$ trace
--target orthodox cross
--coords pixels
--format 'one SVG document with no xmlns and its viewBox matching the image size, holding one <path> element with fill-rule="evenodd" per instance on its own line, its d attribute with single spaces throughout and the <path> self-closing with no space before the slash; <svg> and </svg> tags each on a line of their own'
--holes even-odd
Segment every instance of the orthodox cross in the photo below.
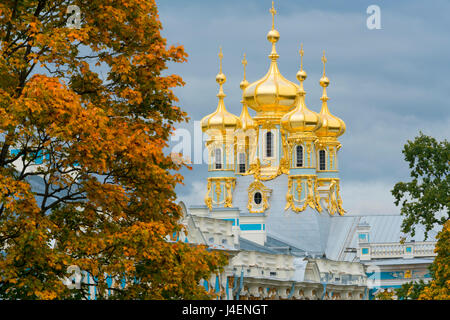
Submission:
<svg viewBox="0 0 450 320">
<path fill-rule="evenodd" d="M 272 1 L 272 9 L 271 7 L 270 12 L 272 15 L 272 30 L 274 30 L 274 22 L 275 16 L 277 12 L 274 7 L 274 1 Z"/>
</svg>

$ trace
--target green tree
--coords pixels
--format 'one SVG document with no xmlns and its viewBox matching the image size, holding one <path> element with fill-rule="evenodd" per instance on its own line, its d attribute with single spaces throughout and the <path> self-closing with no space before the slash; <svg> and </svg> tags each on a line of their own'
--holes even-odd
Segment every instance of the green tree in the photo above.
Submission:
<svg viewBox="0 0 450 320">
<path fill-rule="evenodd" d="M 54 299 L 87 298 L 89 289 L 96 289 L 98 298 L 155 299 L 206 298 L 210 297 L 199 283 L 201 279 L 207 279 L 227 261 L 223 256 L 202 247 L 167 240 L 167 235 L 180 231 L 181 208 L 176 203 L 175 187 L 183 178 L 176 172 L 181 167 L 163 152 L 175 123 L 186 120 L 187 116 L 177 105 L 172 88 L 185 84 L 178 75 L 164 74 L 169 62 L 185 62 L 187 56 L 182 46 L 169 46 L 160 33 L 162 28 L 155 0 L 1 0 L 0 5 L 0 299 Z M 73 264 L 88 273 L 90 281 L 78 290 L 69 290 L 61 281 L 67 274 L 67 268 Z M 80 9 L 80 16 L 67 10 L 74 5 Z"/>
<path fill-rule="evenodd" d="M 439 142 L 434 138 L 421 133 L 414 141 L 408 141 L 403 150 L 403 154 L 411 169 L 412 182 L 398 182 L 392 191 L 397 206 L 401 203 L 401 214 L 405 216 L 402 226 L 402 231 L 414 235 L 416 225 L 421 224 L 425 226 L 425 238 L 430 230 L 437 226 L 443 225 L 442 229 L 437 236 L 437 242 L 435 251 L 437 255 L 430 267 L 432 281 L 428 284 L 422 282 L 405 284 L 396 292 L 399 297 L 414 299 L 450 299 L 450 227 L 449 214 L 450 192 L 450 178 L 448 174 L 450 166 L 450 143 L 446 140 Z"/>
<path fill-rule="evenodd" d="M 415 225 L 422 224 L 425 228 L 425 237 L 427 238 L 428 232 L 436 226 L 442 225 L 449 219 L 450 189 L 450 178 L 449 174 L 450 166 L 450 143 L 446 140 L 439 142 L 434 138 L 421 133 L 414 141 L 408 141 L 402 152 L 411 170 L 410 174 L 412 179 L 410 182 L 400 182 L 395 185 L 392 191 L 397 206 L 401 204 L 401 214 L 405 216 L 402 226 L 402 232 L 415 235 Z"/>
</svg>

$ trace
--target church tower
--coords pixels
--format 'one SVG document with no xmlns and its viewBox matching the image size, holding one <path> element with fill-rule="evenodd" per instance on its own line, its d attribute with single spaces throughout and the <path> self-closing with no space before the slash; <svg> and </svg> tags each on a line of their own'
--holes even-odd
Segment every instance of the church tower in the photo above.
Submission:
<svg viewBox="0 0 450 320">
<path fill-rule="evenodd" d="M 324 53 L 322 58 L 323 66 L 323 75 L 319 82 L 323 89 L 323 93 L 321 98 L 322 102 L 322 107 L 320 113 L 322 120 L 322 126 L 316 132 L 318 139 L 316 143 L 317 157 L 317 172 L 319 185 L 323 191 L 321 191 L 329 213 L 333 215 L 337 212 L 341 215 L 345 213 L 342 207 L 342 201 L 340 195 L 340 187 L 338 173 L 338 150 L 342 147 L 337 138 L 345 132 L 346 128 L 344 121 L 330 113 L 327 102 L 329 99 L 327 95 L 326 89 L 330 83 L 328 78 L 325 73 L 325 67 L 327 60 Z"/>
<path fill-rule="evenodd" d="M 303 44 L 300 49 L 300 69 L 296 75 L 299 84 L 287 80 L 281 73 L 277 62 L 279 58 L 276 46 L 281 34 L 275 29 L 275 19 L 276 11 L 272 1 L 272 27 L 266 36 L 272 47 L 269 56 L 270 65 L 267 73 L 259 80 L 249 84 L 246 78 L 247 59 L 245 53 L 242 62 L 244 69 L 244 77 L 240 84 L 242 92 L 242 111 L 239 118 L 225 109 L 223 86 L 227 79 L 222 71 L 222 49 L 219 54 L 220 69 L 215 81 L 219 84 L 218 103 L 216 111 L 201 120 L 202 130 L 209 136 L 206 145 L 209 157 L 209 173 L 205 203 L 209 210 L 216 213 L 236 211 L 242 222 L 240 229 L 264 231 L 266 218 L 274 232 L 283 236 L 283 230 L 291 227 L 293 235 L 302 230 L 325 230 L 331 216 L 337 214 L 344 214 L 340 192 L 337 154 L 341 145 L 337 138 L 345 132 L 345 125 L 343 121 L 330 113 L 326 89 L 330 83 L 325 73 L 325 53 L 322 58 L 323 66 L 323 75 L 319 82 L 323 89 L 321 112 L 317 113 L 306 106 L 304 83 L 308 76 L 303 67 Z M 326 239 L 326 234 L 318 235 L 313 233 L 309 238 L 319 237 L 320 247 Z M 259 219 L 261 226 L 252 220 Z M 244 219 L 249 226 L 243 227 Z M 252 116 L 249 112 L 253 110 L 256 114 Z"/>
<path fill-rule="evenodd" d="M 255 169 L 260 175 L 259 180 L 270 180 L 278 176 L 283 173 L 287 173 L 287 156 L 283 147 L 283 143 L 280 124 L 280 120 L 286 112 L 290 111 L 295 106 L 296 94 L 299 86 L 283 77 L 279 70 L 277 62 L 279 56 L 276 50 L 276 44 L 280 38 L 280 34 L 275 28 L 275 16 L 276 12 L 272 2 L 272 7 L 270 11 L 272 15 L 272 29 L 268 32 L 267 38 L 273 47 L 269 55 L 270 63 L 269 69 L 264 77 L 245 88 L 243 95 L 244 102 L 252 109 L 256 112 L 255 119 L 258 125 L 257 130 L 258 134 L 257 141 L 258 148 Z"/>
<path fill-rule="evenodd" d="M 207 193 L 205 197 L 205 202 L 210 211 L 214 207 L 232 207 L 232 194 L 235 187 L 236 180 L 234 172 L 235 170 L 235 153 L 234 149 L 235 141 L 235 131 L 240 127 L 240 119 L 226 110 L 224 99 L 226 96 L 223 90 L 223 86 L 226 81 L 226 77 L 222 70 L 222 63 L 223 55 L 221 47 L 219 54 L 220 66 L 219 72 L 216 77 L 216 81 L 219 85 L 219 92 L 217 96 L 219 100 L 216 111 L 201 120 L 202 131 L 209 135 L 206 144 L 208 151 L 208 167 L 209 175 L 207 185 Z"/>
<path fill-rule="evenodd" d="M 303 56 L 304 52 L 302 46 L 300 51 L 301 61 L 300 69 L 297 74 L 297 78 L 300 82 L 300 86 L 297 92 L 296 105 L 294 109 L 283 116 L 280 123 L 287 134 L 287 148 L 290 161 L 288 185 L 288 190 L 286 196 L 286 205 L 285 210 L 290 208 L 294 211 L 299 212 L 304 211 L 307 205 L 320 212 L 322 209 L 320 205 L 320 197 L 318 191 L 318 185 L 316 169 L 317 158 L 315 144 L 317 140 L 316 132 L 322 125 L 322 120 L 320 115 L 307 108 L 305 101 L 305 92 L 303 84 L 307 77 L 307 73 L 303 69 Z"/>
</svg>

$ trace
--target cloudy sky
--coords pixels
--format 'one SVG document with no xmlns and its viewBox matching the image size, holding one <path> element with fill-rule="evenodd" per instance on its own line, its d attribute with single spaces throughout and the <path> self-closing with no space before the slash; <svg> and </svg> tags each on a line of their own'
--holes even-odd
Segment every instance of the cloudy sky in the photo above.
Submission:
<svg viewBox="0 0 450 320">
<path fill-rule="evenodd" d="M 421 131 L 441 140 L 450 136 L 449 90 L 450 86 L 450 0 L 425 1 L 409 0 L 388 1 L 342 0 L 279 0 L 274 2 L 277 10 L 276 27 L 282 37 L 277 45 L 280 72 L 292 82 L 299 67 L 299 45 L 304 43 L 304 68 L 309 75 L 305 83 L 307 106 L 316 112 L 320 111 L 321 88 L 318 83 L 322 71 L 321 54 L 326 49 L 327 60 L 327 74 L 331 82 L 328 90 L 330 111 L 346 121 L 347 131 L 340 139 L 343 146 L 340 152 L 340 171 L 344 208 L 350 213 L 394 213 L 400 210 L 395 206 L 390 191 L 396 182 L 408 179 L 409 170 L 401 151 L 407 140 L 412 139 Z M 193 131 L 193 122 L 214 111 L 217 105 L 215 76 L 218 71 L 218 48 L 222 45 L 224 55 L 223 68 L 228 80 L 224 87 L 227 96 L 225 102 L 228 110 L 238 116 L 241 111 L 239 83 L 243 74 L 241 62 L 244 51 L 248 58 L 247 77 L 250 82 L 260 79 L 268 71 L 270 46 L 265 36 L 271 27 L 270 0 L 161 0 L 157 1 L 164 29 L 163 34 L 170 44 L 182 44 L 189 55 L 187 64 L 170 64 L 168 72 L 181 75 L 187 85 L 176 90 L 181 106 L 190 115 L 191 123 L 179 125 Z M 207 167 L 196 164 L 192 171 L 184 170 L 185 186 L 177 188 L 179 198 L 189 204 L 202 204 L 206 188 Z M 378 5 L 381 10 L 381 30 L 369 30 L 366 25 L 368 5 Z"/>
</svg>

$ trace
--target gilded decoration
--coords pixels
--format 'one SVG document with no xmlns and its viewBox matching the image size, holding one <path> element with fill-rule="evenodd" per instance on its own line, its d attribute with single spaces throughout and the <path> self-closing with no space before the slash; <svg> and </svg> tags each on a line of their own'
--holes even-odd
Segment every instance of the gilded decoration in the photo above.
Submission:
<svg viewBox="0 0 450 320">
<path fill-rule="evenodd" d="M 316 175 L 297 175 L 295 176 L 290 176 L 288 180 L 288 191 L 286 195 L 286 202 L 285 210 L 291 208 L 293 211 L 298 212 L 304 211 L 308 206 L 320 212 L 323 210 L 320 204 L 320 196 L 318 190 L 318 183 Z M 302 193 L 304 193 L 303 198 Z M 294 186 L 294 182 L 295 184 L 295 189 Z"/>
<path fill-rule="evenodd" d="M 247 207 L 250 213 L 260 213 L 264 212 L 268 207 L 269 209 L 269 201 L 268 201 L 271 191 L 271 189 L 267 188 L 262 182 L 257 179 L 255 179 L 249 186 L 247 191 L 248 193 L 248 202 Z M 256 192 L 260 192 L 262 196 L 262 200 L 260 204 L 256 204 L 254 201 L 254 196 Z"/>
<path fill-rule="evenodd" d="M 270 161 L 269 163 L 265 165 L 261 165 L 259 158 L 256 158 L 256 161 L 252 164 L 250 164 L 249 170 L 244 174 L 241 175 L 254 175 L 255 180 L 268 181 L 273 179 L 277 177 L 282 174 L 289 174 L 289 167 L 288 169 L 289 160 L 284 158 L 281 159 L 277 170 L 274 174 L 267 176 L 261 175 L 261 168 L 267 168 L 271 166 L 271 165 Z"/>
<path fill-rule="evenodd" d="M 326 204 L 328 212 L 332 215 L 336 213 L 343 216 L 346 211 L 342 207 L 342 200 L 340 194 L 340 188 L 339 179 L 335 178 L 322 178 L 318 180 L 319 186 L 328 188 L 321 192 L 326 192 L 322 197 Z"/>
<path fill-rule="evenodd" d="M 204 199 L 206 206 L 211 210 L 214 204 L 216 206 L 224 205 L 224 207 L 232 207 L 232 193 L 234 190 L 236 182 L 236 178 L 232 177 L 216 177 L 218 178 L 209 177 L 207 184 L 207 193 Z M 214 191 L 212 190 L 214 185 Z M 214 193 L 214 197 L 211 195 Z"/>
</svg>

